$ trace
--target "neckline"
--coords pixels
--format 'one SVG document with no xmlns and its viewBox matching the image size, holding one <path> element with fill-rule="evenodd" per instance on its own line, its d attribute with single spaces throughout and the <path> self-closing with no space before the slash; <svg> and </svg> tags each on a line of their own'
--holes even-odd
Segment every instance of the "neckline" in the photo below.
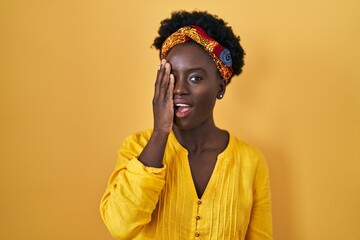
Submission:
<svg viewBox="0 0 360 240">
<path fill-rule="evenodd" d="M 229 140 L 227 145 L 225 149 L 217 156 L 217 160 L 214 167 L 213 171 L 202 195 L 200 198 L 198 197 L 194 181 L 191 173 L 191 169 L 190 164 L 188 160 L 188 150 L 181 145 L 176 138 L 175 134 L 171 131 L 169 138 L 170 136 L 171 143 L 173 144 L 175 149 L 180 150 L 181 154 L 186 156 L 186 158 L 184 162 L 186 177 L 186 181 L 188 185 L 191 190 L 191 194 L 194 199 L 198 200 L 202 200 L 209 198 L 209 196 L 208 196 L 212 191 L 209 189 L 214 189 L 216 186 L 216 179 L 220 172 L 221 172 L 221 168 L 223 167 L 224 161 L 222 161 L 228 154 L 230 150 L 233 143 L 233 137 L 231 133 L 227 132 L 229 137 Z"/>
</svg>

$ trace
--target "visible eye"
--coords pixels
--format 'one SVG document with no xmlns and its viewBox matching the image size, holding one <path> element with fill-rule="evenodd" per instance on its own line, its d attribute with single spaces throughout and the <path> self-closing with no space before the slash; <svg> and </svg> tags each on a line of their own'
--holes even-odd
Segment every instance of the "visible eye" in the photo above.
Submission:
<svg viewBox="0 0 360 240">
<path fill-rule="evenodd" d="M 198 82 L 203 79 L 201 76 L 199 76 L 195 75 L 195 76 L 190 77 L 190 81 L 194 82 Z"/>
</svg>

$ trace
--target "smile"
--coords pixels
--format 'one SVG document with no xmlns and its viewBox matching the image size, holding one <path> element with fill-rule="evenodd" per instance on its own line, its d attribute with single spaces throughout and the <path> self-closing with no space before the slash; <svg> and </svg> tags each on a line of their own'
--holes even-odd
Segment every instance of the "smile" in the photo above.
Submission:
<svg viewBox="0 0 360 240">
<path fill-rule="evenodd" d="M 193 108 L 189 105 L 185 104 L 182 104 L 178 103 L 180 104 L 175 104 L 175 113 L 176 117 L 180 118 L 184 118 L 188 116 L 190 113 L 192 109 Z"/>
</svg>

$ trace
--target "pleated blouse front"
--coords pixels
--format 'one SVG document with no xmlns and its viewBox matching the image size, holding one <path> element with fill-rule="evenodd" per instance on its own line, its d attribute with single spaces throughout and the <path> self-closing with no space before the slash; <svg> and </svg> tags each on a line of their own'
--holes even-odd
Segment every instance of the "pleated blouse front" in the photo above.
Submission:
<svg viewBox="0 0 360 240">
<path fill-rule="evenodd" d="M 272 239 L 270 193 L 267 166 L 262 156 L 258 151 L 231 135 L 226 149 L 219 155 L 213 172 L 202 197 L 198 198 L 191 174 L 190 166 L 187 157 L 188 151 L 180 145 L 173 133 L 170 134 L 164 156 L 164 167 L 160 169 L 149 168 L 143 165 L 136 158 L 140 153 L 151 135 L 151 131 L 146 131 L 131 136 L 126 140 L 120 152 L 119 162 L 109 182 L 108 188 L 102 200 L 101 211 L 104 220 L 110 231 L 119 239 L 211 239 L 215 240 L 254 239 Z M 126 233 L 116 234 L 120 230 L 115 228 L 125 228 Z M 146 179 L 140 181 L 136 178 Z M 139 212 L 134 217 L 134 212 Z M 125 216 L 129 213 L 129 219 Z M 128 203 L 132 201 L 136 203 Z M 117 217 L 120 213 L 121 217 Z"/>
</svg>

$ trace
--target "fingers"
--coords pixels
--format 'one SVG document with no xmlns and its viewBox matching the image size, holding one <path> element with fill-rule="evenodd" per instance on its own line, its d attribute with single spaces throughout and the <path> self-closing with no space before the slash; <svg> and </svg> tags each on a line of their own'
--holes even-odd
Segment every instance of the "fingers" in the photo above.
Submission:
<svg viewBox="0 0 360 240">
<path fill-rule="evenodd" d="M 159 93 L 160 93 L 159 88 L 160 85 L 164 74 L 164 66 L 166 62 L 165 58 L 164 60 L 163 58 L 159 66 L 158 67 L 157 76 L 155 84 L 155 88 L 154 91 L 155 89 L 154 97 L 158 97 Z"/>
<path fill-rule="evenodd" d="M 160 84 L 160 96 L 159 94 L 160 99 L 165 99 L 166 97 L 169 86 L 170 80 L 170 68 L 171 68 L 169 63 L 165 63 L 165 70 L 164 75 Z"/>
<path fill-rule="evenodd" d="M 173 97 L 174 88 L 175 80 L 174 76 L 171 72 L 169 79 L 169 86 L 166 94 L 166 98 L 168 99 L 172 99 Z"/>
<path fill-rule="evenodd" d="M 162 59 L 160 65 L 158 67 L 157 78 L 155 84 L 156 86 L 160 83 L 164 73 L 164 66 L 166 62 L 166 60 L 164 59 Z"/>
<path fill-rule="evenodd" d="M 166 60 L 162 60 L 158 70 L 157 77 L 155 84 L 155 92 L 153 100 L 154 128 L 154 130 L 163 132 L 170 133 L 172 129 L 174 115 L 173 96 L 175 78 L 173 74 L 171 74 L 171 67 L 170 63 L 166 62 Z"/>
<path fill-rule="evenodd" d="M 155 85 L 155 97 L 161 100 L 164 100 L 167 95 L 168 90 L 170 81 L 170 77 L 171 67 L 169 63 L 167 63 L 165 59 L 163 59 L 160 65 L 160 69 L 158 70 L 157 79 Z"/>
</svg>

